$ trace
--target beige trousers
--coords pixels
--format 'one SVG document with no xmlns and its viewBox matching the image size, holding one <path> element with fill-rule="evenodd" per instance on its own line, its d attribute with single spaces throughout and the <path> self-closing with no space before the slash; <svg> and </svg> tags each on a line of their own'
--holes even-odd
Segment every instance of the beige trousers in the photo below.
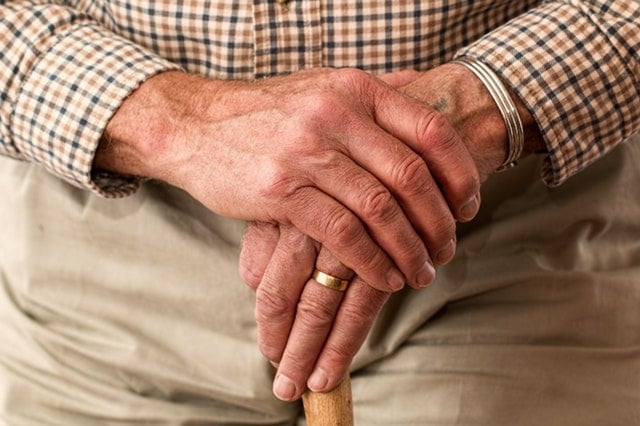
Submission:
<svg viewBox="0 0 640 426">
<path fill-rule="evenodd" d="M 0 158 L 0 423 L 10 425 L 114 425 L 295 424 L 300 418 L 300 405 L 278 402 L 270 393 L 273 370 L 256 349 L 252 291 L 242 284 L 237 272 L 237 255 L 243 224 L 212 215 L 183 192 L 159 183 L 148 183 L 134 196 L 119 200 L 104 200 L 52 178 L 36 166 Z M 356 425 L 640 425 L 640 141 L 626 143 L 560 188 L 550 190 L 539 181 L 540 159 L 527 160 L 514 170 L 495 176 L 483 188 L 483 206 L 477 220 L 460 227 L 458 254 L 450 264 L 439 269 L 436 282 L 424 291 L 407 290 L 395 295 L 386 307 L 352 366 Z"/>
</svg>

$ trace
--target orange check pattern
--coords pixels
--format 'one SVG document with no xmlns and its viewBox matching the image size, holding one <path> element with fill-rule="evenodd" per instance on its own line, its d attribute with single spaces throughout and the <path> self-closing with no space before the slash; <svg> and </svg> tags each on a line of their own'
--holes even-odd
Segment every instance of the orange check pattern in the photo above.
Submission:
<svg viewBox="0 0 640 426">
<path fill-rule="evenodd" d="M 223 79 L 257 79 L 317 66 L 357 67 L 376 74 L 405 69 L 428 69 L 462 54 L 483 60 L 523 99 L 540 126 L 549 152 L 542 176 L 549 185 L 558 185 L 640 130 L 640 1 L 636 0 L 477 0 L 341 0 L 291 0 L 285 5 L 273 0 L 15 0 L 0 1 L 0 154 L 37 163 L 71 183 L 110 196 L 126 195 L 135 189 L 136 182 L 123 178 L 92 173 L 92 160 L 103 129 L 122 101 L 149 76 L 175 68 Z"/>
</svg>

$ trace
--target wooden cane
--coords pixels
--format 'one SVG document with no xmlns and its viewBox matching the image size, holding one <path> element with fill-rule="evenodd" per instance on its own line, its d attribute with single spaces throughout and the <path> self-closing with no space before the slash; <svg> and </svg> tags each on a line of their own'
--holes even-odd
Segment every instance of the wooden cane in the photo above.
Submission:
<svg viewBox="0 0 640 426">
<path fill-rule="evenodd" d="M 328 392 L 312 392 L 308 391 L 302 396 L 305 415 L 308 426 L 354 426 L 350 376 L 347 374 L 338 387 Z"/>
</svg>

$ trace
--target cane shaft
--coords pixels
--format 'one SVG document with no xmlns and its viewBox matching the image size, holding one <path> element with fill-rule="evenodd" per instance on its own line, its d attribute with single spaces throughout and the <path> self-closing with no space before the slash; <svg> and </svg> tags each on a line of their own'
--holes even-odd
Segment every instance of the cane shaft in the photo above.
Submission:
<svg viewBox="0 0 640 426">
<path fill-rule="evenodd" d="M 312 392 L 308 391 L 302 396 L 307 425 L 310 426 L 353 426 L 353 410 L 350 378 L 348 374 L 334 390 L 327 392 Z"/>
</svg>

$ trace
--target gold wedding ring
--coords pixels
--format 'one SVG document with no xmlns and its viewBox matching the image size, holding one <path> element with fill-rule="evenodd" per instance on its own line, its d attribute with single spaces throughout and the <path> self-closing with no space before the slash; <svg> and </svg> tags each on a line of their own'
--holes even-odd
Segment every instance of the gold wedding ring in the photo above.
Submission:
<svg viewBox="0 0 640 426">
<path fill-rule="evenodd" d="M 336 290 L 341 292 L 345 291 L 350 281 L 336 277 L 315 269 L 312 275 L 312 279 L 322 285 L 331 289 Z"/>
</svg>

